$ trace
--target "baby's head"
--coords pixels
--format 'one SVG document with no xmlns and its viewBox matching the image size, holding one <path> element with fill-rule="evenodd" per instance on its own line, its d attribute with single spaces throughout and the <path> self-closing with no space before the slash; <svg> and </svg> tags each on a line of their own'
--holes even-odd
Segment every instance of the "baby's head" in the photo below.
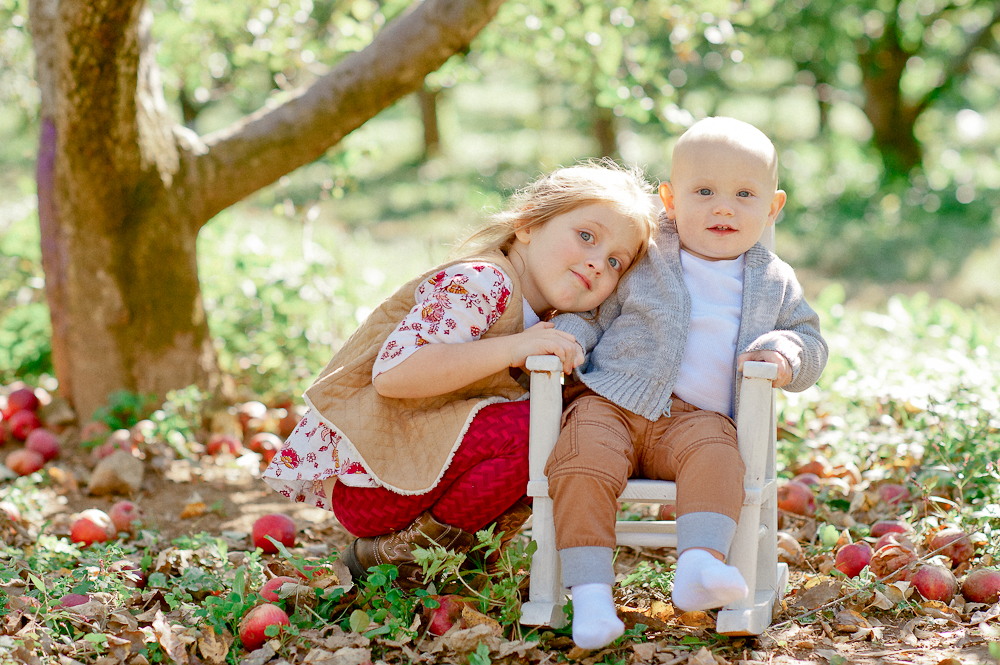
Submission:
<svg viewBox="0 0 1000 665">
<path fill-rule="evenodd" d="M 576 165 L 557 169 L 540 177 L 513 195 L 504 209 L 492 215 L 486 226 L 475 233 L 460 248 L 470 245 L 481 248 L 508 251 L 516 239 L 516 233 L 543 226 L 556 217 L 587 206 L 600 205 L 609 207 L 627 220 L 633 227 L 638 241 L 632 265 L 644 254 L 656 232 L 656 213 L 650 199 L 653 189 L 640 169 L 624 167 L 609 159 L 584 162 Z"/>
<path fill-rule="evenodd" d="M 785 193 L 777 188 L 777 152 L 768 137 L 752 125 L 731 118 L 713 117 L 698 121 L 679 138 L 673 152 L 670 182 L 660 184 L 660 194 L 668 218 L 675 220 L 682 247 L 691 254 L 709 260 L 736 259 L 758 241 L 767 225 L 773 224 L 786 199 Z"/>
</svg>

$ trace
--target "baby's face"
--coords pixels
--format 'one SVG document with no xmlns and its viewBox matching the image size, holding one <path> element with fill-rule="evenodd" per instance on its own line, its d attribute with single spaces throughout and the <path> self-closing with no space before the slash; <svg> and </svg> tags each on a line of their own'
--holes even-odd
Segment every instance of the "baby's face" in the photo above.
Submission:
<svg viewBox="0 0 1000 665">
<path fill-rule="evenodd" d="M 767 225 L 773 224 L 785 201 L 785 192 L 776 189 L 774 170 L 765 158 L 751 150 L 742 149 L 722 141 L 699 141 L 675 152 L 670 183 L 661 183 L 660 192 L 668 217 L 675 220 L 682 248 L 694 255 L 707 260 L 736 259 L 758 241 Z"/>
</svg>

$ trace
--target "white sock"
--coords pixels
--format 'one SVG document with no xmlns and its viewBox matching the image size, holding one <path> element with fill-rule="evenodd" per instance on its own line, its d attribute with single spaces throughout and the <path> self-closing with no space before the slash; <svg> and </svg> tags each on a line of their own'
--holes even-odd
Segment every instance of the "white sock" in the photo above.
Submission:
<svg viewBox="0 0 1000 665">
<path fill-rule="evenodd" d="M 573 604 L 572 637 L 577 646 L 586 649 L 596 649 L 606 646 L 624 633 L 624 623 L 618 619 L 610 585 L 601 583 L 588 583 L 576 585 L 570 588 Z"/>
<path fill-rule="evenodd" d="M 683 552 L 678 559 L 673 585 L 672 594 L 673 603 L 683 611 L 693 611 L 721 607 L 745 597 L 748 592 L 747 584 L 738 569 L 715 558 L 710 552 L 700 549 L 688 549 Z"/>
</svg>

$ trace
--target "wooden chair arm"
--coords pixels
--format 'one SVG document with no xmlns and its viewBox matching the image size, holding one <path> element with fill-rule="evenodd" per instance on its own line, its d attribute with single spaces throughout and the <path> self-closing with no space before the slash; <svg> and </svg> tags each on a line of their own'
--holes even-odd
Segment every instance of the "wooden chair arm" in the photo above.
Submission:
<svg viewBox="0 0 1000 665">
<path fill-rule="evenodd" d="M 529 476 L 530 480 L 543 480 L 545 464 L 558 438 L 561 423 L 562 407 L 562 363 L 556 355 L 547 356 L 531 356 L 527 358 L 526 367 L 530 374 Z"/>
</svg>

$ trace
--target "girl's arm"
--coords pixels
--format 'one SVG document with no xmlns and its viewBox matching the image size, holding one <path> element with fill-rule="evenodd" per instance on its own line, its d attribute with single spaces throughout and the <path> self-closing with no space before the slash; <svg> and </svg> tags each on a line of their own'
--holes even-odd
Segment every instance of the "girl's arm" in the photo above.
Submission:
<svg viewBox="0 0 1000 665">
<path fill-rule="evenodd" d="M 399 364 L 375 377 L 373 384 L 381 396 L 393 398 L 422 398 L 446 394 L 511 367 L 523 367 L 529 355 L 557 355 L 562 361 L 567 374 L 583 361 L 582 351 L 572 335 L 556 330 L 551 322 L 542 322 L 521 333 L 460 343 L 432 343 L 423 346 Z"/>
</svg>

